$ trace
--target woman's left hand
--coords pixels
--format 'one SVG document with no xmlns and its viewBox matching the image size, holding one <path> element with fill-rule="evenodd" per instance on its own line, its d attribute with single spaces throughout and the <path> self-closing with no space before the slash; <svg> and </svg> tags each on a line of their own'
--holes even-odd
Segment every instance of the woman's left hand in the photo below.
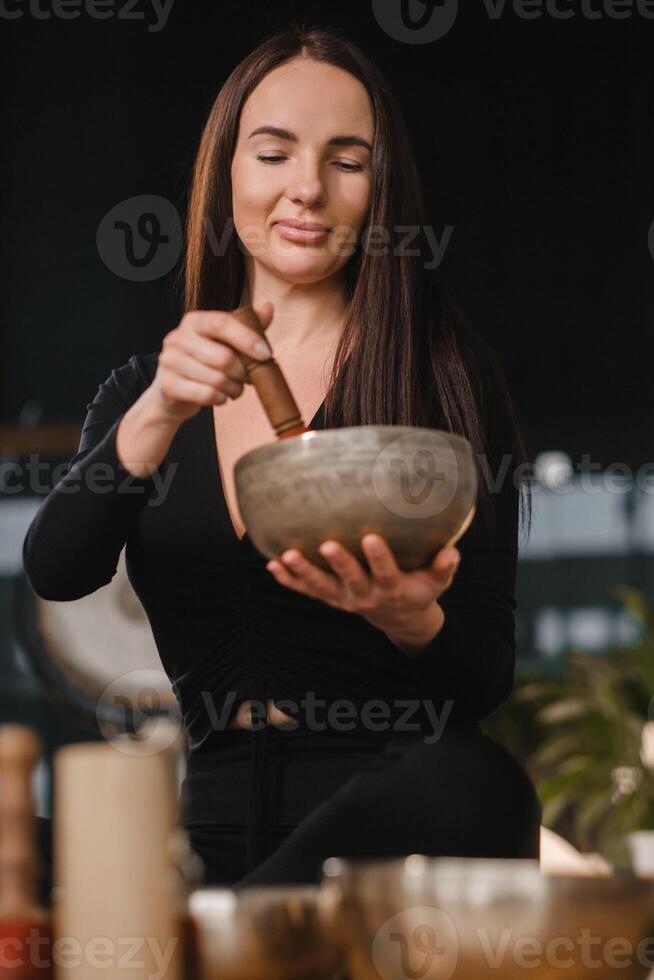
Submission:
<svg viewBox="0 0 654 980">
<path fill-rule="evenodd" d="M 361 543 L 372 573 L 368 573 L 350 551 L 334 540 L 324 541 L 319 549 L 334 571 L 325 571 L 310 561 L 297 549 L 291 549 L 281 554 L 281 561 L 271 560 L 265 565 L 279 583 L 344 611 L 358 613 L 373 625 L 388 633 L 410 633 L 422 617 L 429 615 L 440 595 L 450 586 L 460 561 L 460 552 L 453 546 L 441 549 L 428 567 L 410 572 L 401 571 L 386 540 L 378 534 L 366 534 Z"/>
</svg>

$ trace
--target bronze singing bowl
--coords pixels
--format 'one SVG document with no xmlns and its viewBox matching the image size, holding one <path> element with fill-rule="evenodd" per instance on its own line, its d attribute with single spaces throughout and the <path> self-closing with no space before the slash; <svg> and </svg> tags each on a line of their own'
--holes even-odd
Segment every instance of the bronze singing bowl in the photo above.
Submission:
<svg viewBox="0 0 654 980">
<path fill-rule="evenodd" d="M 332 941 L 326 930 L 317 905 L 318 886 L 268 886 L 235 891 L 229 888 L 211 887 L 197 889 L 189 895 L 189 912 L 197 930 L 197 946 L 201 980 L 341 980 L 342 952 Z"/>
<path fill-rule="evenodd" d="M 432 858 L 413 853 L 405 858 L 374 862 L 352 862 L 333 857 L 324 862 L 319 898 L 320 913 L 336 944 L 343 949 L 347 973 L 351 980 L 401 980 L 414 976 L 424 980 L 527 980 L 549 980 L 564 976 L 566 980 L 619 977 L 623 980 L 642 980 L 654 966 L 654 879 L 640 878 L 629 872 L 606 877 L 577 877 L 542 874 L 537 860 L 502 859 Z"/>
<path fill-rule="evenodd" d="M 368 532 L 383 535 L 404 572 L 428 566 L 440 549 L 459 540 L 474 517 L 478 484 L 477 469 L 469 440 L 444 430 L 398 425 L 370 425 L 311 431 L 256 448 L 240 457 L 235 464 L 234 475 L 239 509 L 253 544 L 268 558 L 277 557 L 288 548 L 297 548 L 316 565 L 331 571 L 331 566 L 320 554 L 317 547 L 328 538 L 340 542 L 367 568 L 361 540 Z"/>
</svg>

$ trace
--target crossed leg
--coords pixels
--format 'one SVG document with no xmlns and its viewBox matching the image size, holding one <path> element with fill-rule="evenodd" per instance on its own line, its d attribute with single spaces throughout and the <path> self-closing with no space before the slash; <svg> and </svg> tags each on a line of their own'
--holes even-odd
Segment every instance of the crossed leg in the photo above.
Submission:
<svg viewBox="0 0 654 980">
<path fill-rule="evenodd" d="M 539 858 L 542 808 L 531 778 L 507 749 L 475 728 L 448 728 L 437 741 L 390 741 L 362 771 L 356 773 L 310 813 L 283 841 L 278 849 L 237 882 L 233 888 L 278 884 L 318 884 L 321 877 L 322 862 L 331 856 L 359 858 L 389 858 L 417 852 L 432 856 Z"/>
</svg>

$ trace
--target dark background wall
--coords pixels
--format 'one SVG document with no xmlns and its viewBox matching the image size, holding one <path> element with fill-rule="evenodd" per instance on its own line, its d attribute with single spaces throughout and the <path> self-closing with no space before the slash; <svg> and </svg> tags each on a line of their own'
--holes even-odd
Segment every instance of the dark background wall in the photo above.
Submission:
<svg viewBox="0 0 654 980">
<path fill-rule="evenodd" d="M 370 0 L 317 2 L 230 0 L 174 0 L 167 22 L 158 30 L 149 0 L 108 2 L 106 20 L 91 17 L 80 0 L 79 17 L 62 20 L 49 0 L 5 0 L 0 26 L 4 42 L 3 78 L 2 249 L 0 422 L 13 422 L 30 398 L 39 400 L 45 420 L 81 421 L 99 383 L 132 354 L 160 349 L 162 336 L 178 322 L 179 308 L 173 289 L 176 269 L 151 282 L 131 282 L 111 272 L 98 253 L 95 236 L 103 216 L 119 202 L 140 194 L 162 195 L 183 213 L 189 173 L 202 124 L 218 88 L 238 61 L 270 31 L 286 25 L 291 17 L 342 29 L 371 55 L 393 85 L 405 111 L 425 185 L 429 220 L 439 236 L 446 225 L 454 228 L 443 266 L 455 298 L 499 354 L 519 409 L 531 450 L 564 449 L 576 459 L 585 452 L 604 465 L 617 459 L 634 467 L 651 458 L 654 268 L 647 237 L 654 218 L 654 112 L 654 22 L 634 9 L 623 20 L 611 16 L 609 0 L 558 0 L 575 15 L 564 21 L 546 12 L 532 20 L 518 15 L 508 1 L 501 17 L 489 17 L 490 3 L 468 1 L 447 34 L 429 44 L 407 44 L 394 39 L 379 25 Z"/>
</svg>

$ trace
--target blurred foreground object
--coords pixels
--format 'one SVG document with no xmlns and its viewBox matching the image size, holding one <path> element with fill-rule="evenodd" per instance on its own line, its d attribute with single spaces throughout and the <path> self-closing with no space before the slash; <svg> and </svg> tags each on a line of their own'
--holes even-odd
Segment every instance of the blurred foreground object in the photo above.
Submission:
<svg viewBox="0 0 654 980">
<path fill-rule="evenodd" d="M 346 952 L 350 980 L 393 979 L 417 975 L 423 980 L 482 980 L 500 976 L 502 980 L 524 980 L 525 975 L 541 980 L 565 973 L 566 980 L 584 980 L 591 977 L 643 980 L 652 968 L 651 929 L 654 918 L 654 881 L 632 875 L 544 875 L 537 860 L 513 859 L 434 858 L 415 853 L 404 858 L 370 862 L 354 862 L 335 857 L 325 861 L 318 903 L 327 926 Z"/>
<path fill-rule="evenodd" d="M 83 743 L 63 747 L 55 756 L 55 792 L 53 913 L 55 938 L 66 938 L 69 953 L 55 963 L 55 976 L 61 980 L 85 980 L 97 974 L 108 980 L 122 980 L 128 965 L 130 980 L 183 980 L 184 929 L 179 922 L 184 903 L 179 869 L 174 866 L 179 835 L 176 810 L 175 769 L 181 744 L 181 732 L 164 730 L 173 722 L 159 723 L 143 738 L 122 736 L 105 743 Z"/>
<path fill-rule="evenodd" d="M 0 980 L 34 980 L 52 978 L 51 949 L 51 922 L 48 910 L 39 905 L 37 899 L 39 873 L 32 790 L 33 773 L 41 753 L 39 738 L 31 728 L 19 725 L 1 725 L 0 733 Z"/>
<path fill-rule="evenodd" d="M 197 928 L 201 980 L 337 980 L 342 962 L 342 953 L 321 920 L 318 905 L 318 886 L 289 886 L 247 887 L 239 891 L 220 887 L 197 889 L 190 897 L 190 911 Z"/>
</svg>

